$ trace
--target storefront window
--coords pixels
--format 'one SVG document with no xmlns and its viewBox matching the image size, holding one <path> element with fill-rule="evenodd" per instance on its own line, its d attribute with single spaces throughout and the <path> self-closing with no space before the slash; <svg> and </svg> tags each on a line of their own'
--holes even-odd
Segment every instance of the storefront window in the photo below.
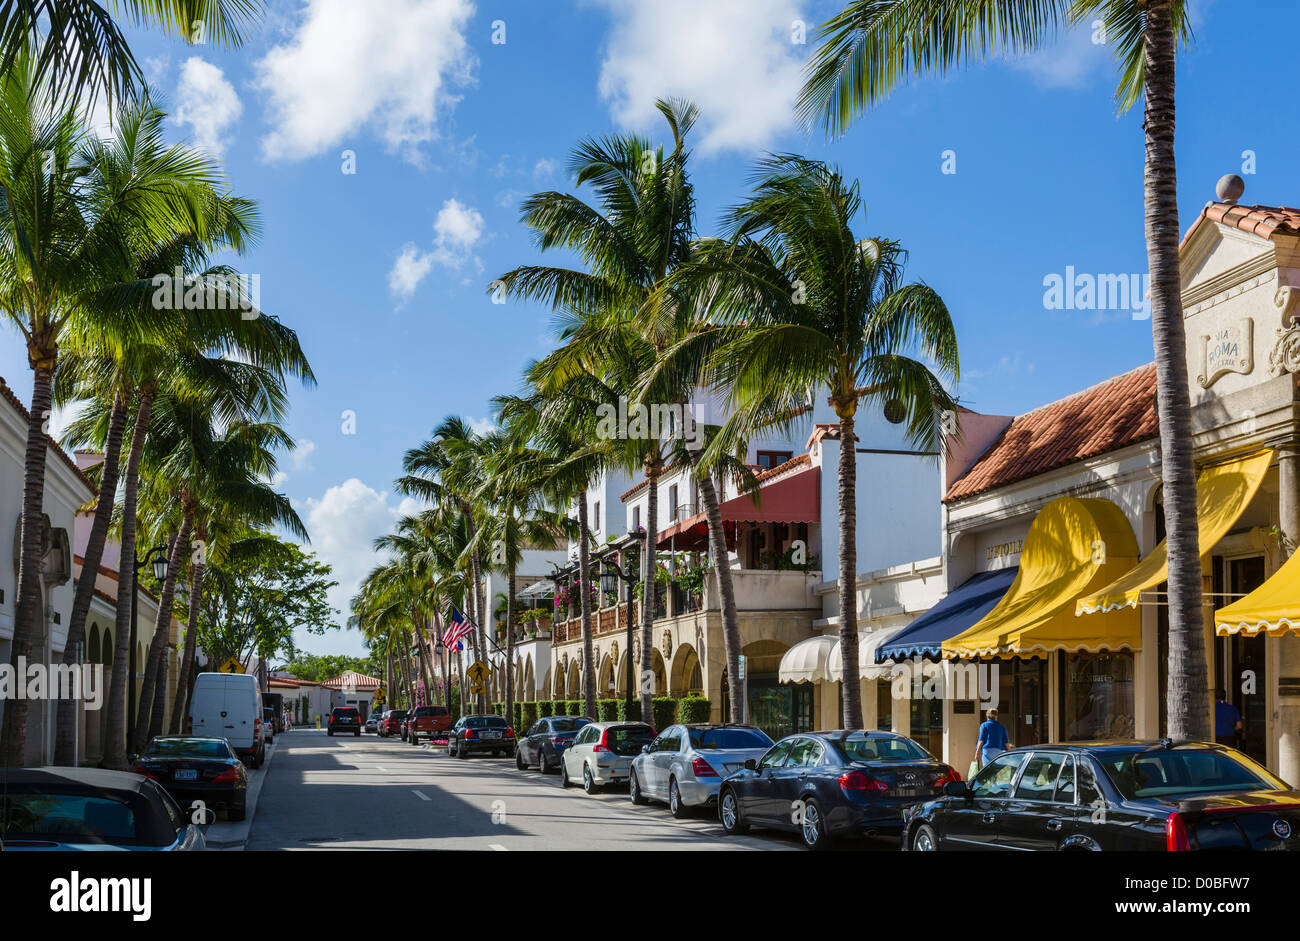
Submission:
<svg viewBox="0 0 1300 941">
<path fill-rule="evenodd" d="M 877 680 L 877 729 L 883 731 L 893 731 L 893 709 L 892 682 L 887 679 Z"/>
<path fill-rule="evenodd" d="M 1001 660 L 997 662 L 999 718 L 1008 730 L 1012 744 L 1017 746 L 1041 744 L 1047 740 L 1047 662 L 1041 658 Z"/>
<path fill-rule="evenodd" d="M 1126 652 L 1091 654 L 1062 654 L 1062 741 L 1075 741 L 1128 739 L 1134 736 L 1134 683 L 1133 654 Z"/>
<path fill-rule="evenodd" d="M 918 699 L 914 698 L 910 701 L 910 737 L 933 755 L 941 755 L 943 751 L 943 712 L 944 700 L 940 698 Z"/>
</svg>

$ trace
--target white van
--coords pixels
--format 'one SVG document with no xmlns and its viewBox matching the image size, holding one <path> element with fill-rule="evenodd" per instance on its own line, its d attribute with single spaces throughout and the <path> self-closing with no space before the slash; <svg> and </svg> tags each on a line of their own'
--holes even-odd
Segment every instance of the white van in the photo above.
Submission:
<svg viewBox="0 0 1300 941">
<path fill-rule="evenodd" d="M 200 673 L 196 679 L 191 699 L 187 724 L 187 734 L 225 738 L 243 761 L 253 768 L 259 768 L 265 756 L 261 699 L 255 677 L 249 674 Z"/>
</svg>

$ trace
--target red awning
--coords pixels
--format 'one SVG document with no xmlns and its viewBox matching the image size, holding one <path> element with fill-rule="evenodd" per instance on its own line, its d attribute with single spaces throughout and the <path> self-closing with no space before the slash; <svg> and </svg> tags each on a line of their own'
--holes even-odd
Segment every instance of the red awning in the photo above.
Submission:
<svg viewBox="0 0 1300 941">
<path fill-rule="evenodd" d="M 729 550 L 734 548 L 736 522 L 777 523 L 820 522 L 820 467 L 811 467 L 759 486 L 758 501 L 750 496 L 740 496 L 724 502 L 720 508 Z M 708 547 L 707 519 L 705 513 L 698 513 L 661 531 L 658 535 L 657 544 L 660 549 L 675 547 L 678 551 L 697 551 Z"/>
</svg>

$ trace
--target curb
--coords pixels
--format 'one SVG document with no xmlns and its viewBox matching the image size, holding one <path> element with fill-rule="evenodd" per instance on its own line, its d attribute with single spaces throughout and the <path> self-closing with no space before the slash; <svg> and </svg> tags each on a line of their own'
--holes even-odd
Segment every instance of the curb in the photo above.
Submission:
<svg viewBox="0 0 1300 941">
<path fill-rule="evenodd" d="M 276 742 L 268 746 L 265 759 L 259 769 L 250 772 L 250 781 L 246 798 L 246 815 L 244 821 L 224 823 L 215 823 L 209 827 L 209 835 L 206 839 L 207 850 L 222 851 L 242 851 L 248 840 L 263 785 L 269 773 L 270 765 L 278 749 L 278 735 Z M 286 731 L 280 735 L 291 734 Z"/>
</svg>

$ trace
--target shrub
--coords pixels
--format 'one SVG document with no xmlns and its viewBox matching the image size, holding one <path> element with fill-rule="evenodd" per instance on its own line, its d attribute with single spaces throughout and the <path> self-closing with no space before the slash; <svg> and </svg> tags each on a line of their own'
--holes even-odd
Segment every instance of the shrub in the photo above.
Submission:
<svg viewBox="0 0 1300 941">
<path fill-rule="evenodd" d="M 584 703 L 583 700 L 569 700 L 566 702 L 567 708 L 567 714 L 570 716 L 582 716 Z"/>
<path fill-rule="evenodd" d="M 623 700 L 617 701 L 617 719 L 620 721 L 640 721 L 641 711 L 639 699 L 632 699 L 630 711 L 627 703 Z"/>
<path fill-rule="evenodd" d="M 618 708 L 622 701 L 613 699 L 599 699 L 596 704 L 597 708 L 597 713 L 596 717 L 598 721 L 615 721 L 618 717 Z"/>
<path fill-rule="evenodd" d="M 524 728 L 523 721 L 523 703 L 519 701 L 515 701 L 512 705 L 512 710 L 513 714 L 509 721 L 513 728 L 518 732 Z"/>
<path fill-rule="evenodd" d="M 530 728 L 534 725 L 539 717 L 539 702 L 524 702 L 522 705 L 522 723 L 520 727 L 521 732 Z"/>
<path fill-rule="evenodd" d="M 651 723 L 656 731 L 661 731 L 677 721 L 678 709 L 678 702 L 676 698 L 664 696 L 665 697 L 654 697 L 652 701 L 652 713 L 653 717 Z"/>
<path fill-rule="evenodd" d="M 677 704 L 676 721 L 680 723 L 701 723 L 710 721 L 711 711 L 711 703 L 709 699 L 697 696 L 685 696 Z"/>
<path fill-rule="evenodd" d="M 541 700 L 537 702 L 537 712 L 538 718 L 554 715 L 554 702 L 551 700 Z"/>
</svg>

